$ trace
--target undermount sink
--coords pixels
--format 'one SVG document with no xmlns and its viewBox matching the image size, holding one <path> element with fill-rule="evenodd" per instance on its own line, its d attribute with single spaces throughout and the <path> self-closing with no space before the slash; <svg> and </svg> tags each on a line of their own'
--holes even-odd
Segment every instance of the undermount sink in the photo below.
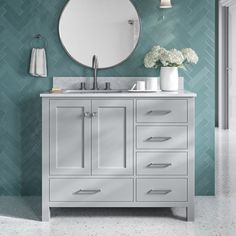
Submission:
<svg viewBox="0 0 236 236">
<path fill-rule="evenodd" d="M 64 90 L 63 93 L 119 93 L 126 92 L 128 91 L 122 90 Z"/>
</svg>

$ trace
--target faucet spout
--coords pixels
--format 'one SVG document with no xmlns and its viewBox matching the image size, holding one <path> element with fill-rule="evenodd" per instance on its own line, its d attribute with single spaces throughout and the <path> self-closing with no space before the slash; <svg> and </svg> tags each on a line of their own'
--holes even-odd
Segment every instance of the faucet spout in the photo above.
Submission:
<svg viewBox="0 0 236 236">
<path fill-rule="evenodd" d="M 93 76 L 94 81 L 93 82 L 93 90 L 97 90 L 99 89 L 98 86 L 97 78 L 98 64 L 98 59 L 96 55 L 94 55 L 92 59 Z"/>
</svg>

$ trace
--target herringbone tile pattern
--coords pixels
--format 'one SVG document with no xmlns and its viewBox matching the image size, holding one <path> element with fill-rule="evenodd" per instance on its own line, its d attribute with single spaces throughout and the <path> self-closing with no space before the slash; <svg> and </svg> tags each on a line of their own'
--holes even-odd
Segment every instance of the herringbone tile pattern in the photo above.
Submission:
<svg viewBox="0 0 236 236">
<path fill-rule="evenodd" d="M 36 195 L 41 193 L 41 106 L 39 93 L 48 90 L 51 86 L 51 76 L 76 76 L 91 75 L 91 71 L 77 64 L 67 56 L 60 44 L 57 31 L 58 19 L 61 11 L 67 0 L 0 0 L 0 195 Z M 214 194 L 214 95 L 215 73 L 215 0 L 173 0 L 174 7 L 169 10 L 162 10 L 158 8 L 159 1 L 153 0 L 133 0 L 142 20 L 142 33 L 139 45 L 136 51 L 125 63 L 112 69 L 101 71 L 99 75 L 108 76 L 156 76 L 158 72 L 145 69 L 143 65 L 144 54 L 155 44 L 160 44 L 165 47 L 192 47 L 199 53 L 200 61 L 198 65 L 190 68 L 187 72 L 180 71 L 186 80 L 186 88 L 198 93 L 196 109 L 196 193 L 206 195 Z M 30 50 L 30 43 L 32 34 L 42 33 L 48 40 L 48 52 L 49 76 L 45 79 L 34 79 L 27 74 Z M 163 21 L 161 14 L 166 15 Z"/>
</svg>

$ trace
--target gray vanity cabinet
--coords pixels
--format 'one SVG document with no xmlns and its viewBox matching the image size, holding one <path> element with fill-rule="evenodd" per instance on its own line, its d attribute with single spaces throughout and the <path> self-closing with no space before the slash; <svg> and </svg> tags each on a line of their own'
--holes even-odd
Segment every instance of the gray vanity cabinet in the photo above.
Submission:
<svg viewBox="0 0 236 236">
<path fill-rule="evenodd" d="M 112 100 L 106 99 L 104 100 L 93 100 L 92 103 L 92 175 L 133 175 L 133 106 L 133 100 Z"/>
<path fill-rule="evenodd" d="M 91 102 L 88 100 L 51 100 L 50 103 L 50 149 L 50 175 L 91 175 L 91 121 L 86 117 L 90 115 L 91 106 Z"/>
<path fill-rule="evenodd" d="M 54 176 L 69 175 L 133 175 L 133 128 L 132 124 L 133 120 L 133 100 L 50 100 L 50 175 Z"/>
<path fill-rule="evenodd" d="M 195 94 L 183 91 L 178 93 L 167 93 L 133 94 L 129 93 L 125 94 L 74 94 L 70 95 L 65 93 L 57 94 L 42 94 L 42 190 L 42 221 L 49 221 L 51 207 L 154 207 L 185 207 L 188 221 L 192 221 L 194 217 L 194 187 L 195 137 L 194 133 L 195 129 Z"/>
</svg>

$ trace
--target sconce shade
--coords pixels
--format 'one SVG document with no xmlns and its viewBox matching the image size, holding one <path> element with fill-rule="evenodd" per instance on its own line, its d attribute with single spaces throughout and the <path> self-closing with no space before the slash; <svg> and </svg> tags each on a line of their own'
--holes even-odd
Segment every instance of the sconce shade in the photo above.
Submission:
<svg viewBox="0 0 236 236">
<path fill-rule="evenodd" d="M 171 0 L 160 0 L 160 8 L 172 8 Z"/>
</svg>

